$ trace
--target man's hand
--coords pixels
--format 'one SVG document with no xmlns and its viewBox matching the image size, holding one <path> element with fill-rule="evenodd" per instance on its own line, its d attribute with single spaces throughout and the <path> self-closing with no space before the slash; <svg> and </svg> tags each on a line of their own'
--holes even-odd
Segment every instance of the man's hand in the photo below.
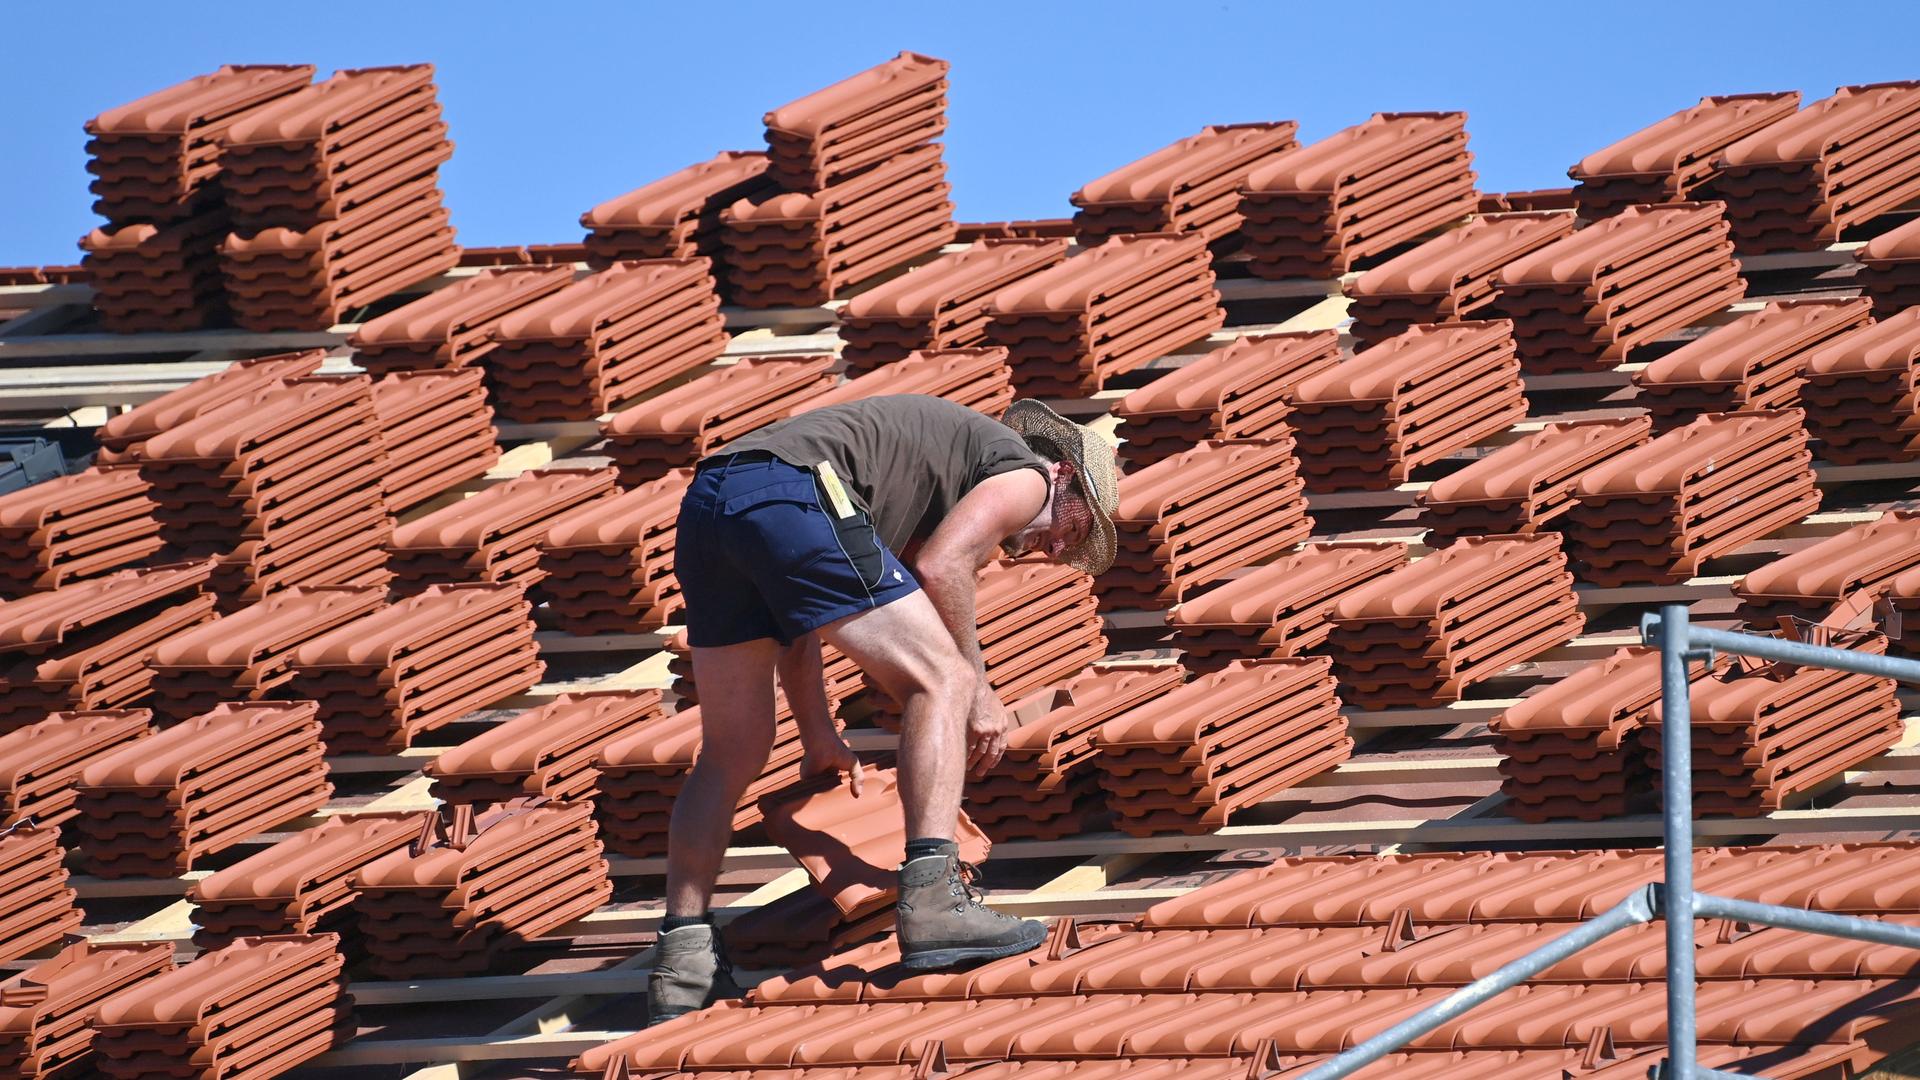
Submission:
<svg viewBox="0 0 1920 1080">
<path fill-rule="evenodd" d="M 978 681 L 974 702 L 969 712 L 968 731 L 968 772 L 978 779 L 1002 759 L 1008 743 L 1008 738 L 1014 726 L 1011 718 L 983 674 Z"/>
<path fill-rule="evenodd" d="M 819 748 L 809 745 L 805 750 L 801 766 L 801 776 L 805 778 L 830 773 L 839 774 L 844 773 L 849 776 L 852 794 L 857 798 L 863 794 L 863 775 L 860 761 L 844 740 L 836 736 L 830 741 L 823 740 Z"/>
</svg>

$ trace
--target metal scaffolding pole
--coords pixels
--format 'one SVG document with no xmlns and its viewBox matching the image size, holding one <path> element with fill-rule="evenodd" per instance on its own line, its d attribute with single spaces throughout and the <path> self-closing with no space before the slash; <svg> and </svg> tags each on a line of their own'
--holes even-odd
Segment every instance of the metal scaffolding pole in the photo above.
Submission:
<svg viewBox="0 0 1920 1080">
<path fill-rule="evenodd" d="M 1693 911 L 1693 854 L 1690 695 L 1688 675 L 1689 613 L 1685 605 L 1664 605 L 1660 615 L 1664 837 L 1664 890 L 1662 896 L 1667 958 L 1666 991 L 1669 1050 L 1667 1074 L 1673 1080 L 1697 1080 L 1697 1056 Z"/>
</svg>

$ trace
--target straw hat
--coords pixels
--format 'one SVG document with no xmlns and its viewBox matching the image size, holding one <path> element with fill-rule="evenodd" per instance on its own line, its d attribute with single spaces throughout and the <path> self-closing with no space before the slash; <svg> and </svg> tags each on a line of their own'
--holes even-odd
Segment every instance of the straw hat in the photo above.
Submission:
<svg viewBox="0 0 1920 1080">
<path fill-rule="evenodd" d="M 1039 449 L 1069 461 L 1092 514 L 1092 526 L 1084 540 L 1063 552 L 1062 561 L 1090 574 L 1100 574 L 1110 567 L 1116 555 L 1116 535 L 1112 517 L 1118 505 L 1117 455 L 1113 447 L 1097 432 L 1068 420 L 1038 400 L 1021 400 L 1010 404 L 1001 421 L 1032 443 L 1040 442 Z"/>
</svg>

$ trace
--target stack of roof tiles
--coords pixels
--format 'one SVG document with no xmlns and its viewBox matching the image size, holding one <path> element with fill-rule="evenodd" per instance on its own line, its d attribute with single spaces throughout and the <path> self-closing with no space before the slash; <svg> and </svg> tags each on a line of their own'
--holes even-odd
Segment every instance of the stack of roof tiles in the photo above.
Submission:
<svg viewBox="0 0 1920 1080">
<path fill-rule="evenodd" d="M 1438 480 L 1418 496 L 1422 523 L 1429 528 L 1423 542 L 1436 548 L 1464 536 L 1480 534 L 1531 534 L 1553 526 L 1575 505 L 1575 493 L 1582 474 L 1624 451 L 1646 444 L 1652 423 L 1646 415 L 1622 418 L 1552 423 Z"/>
<path fill-rule="evenodd" d="M 1825 618 L 1842 602 L 1862 590 L 1878 590 L 1905 572 L 1920 567 L 1920 511 L 1893 510 L 1879 518 L 1773 560 L 1734 583 L 1733 591 L 1741 600 L 1740 616 L 1753 628 L 1771 629 L 1787 616 L 1815 622 Z"/>
<path fill-rule="evenodd" d="M 1872 240 L 1854 256 L 1863 267 L 1854 280 L 1873 301 L 1876 314 L 1884 317 L 1920 303 L 1920 221 L 1911 221 Z"/>
<path fill-rule="evenodd" d="M 593 911 L 612 894 L 612 883 L 589 803 L 528 799 L 509 801 L 476 816 L 469 805 L 456 809 L 453 822 L 430 844 L 418 843 L 373 860 L 351 876 L 358 895 L 354 904 L 371 971 L 381 978 L 401 979 L 485 972 L 512 946 L 551 931 Z"/>
<path fill-rule="evenodd" d="M 283 591 L 210 622 L 167 637 L 151 654 L 146 665 L 153 671 L 152 694 L 144 701 L 156 714 L 167 720 L 184 720 L 230 701 L 256 701 L 280 696 L 280 689 L 293 677 L 293 654 L 301 644 L 382 607 L 388 594 L 381 586 L 356 585 L 352 586 L 304 586 Z"/>
<path fill-rule="evenodd" d="M 89 871 L 103 877 L 173 876 L 193 870 L 195 861 L 325 805 L 331 796 L 316 706 L 310 701 L 225 704 L 91 761 L 79 776 L 78 814 L 68 826 L 77 834 L 76 857 Z"/>
<path fill-rule="evenodd" d="M 1243 336 L 1130 393 L 1111 409 L 1120 419 L 1121 459 L 1132 467 L 1149 466 L 1210 439 L 1277 438 L 1291 432 L 1288 423 L 1294 389 L 1303 379 L 1333 367 L 1340 359 L 1338 332 L 1327 330 Z"/>
<path fill-rule="evenodd" d="M 1493 718 L 1488 725 L 1501 756 L 1503 812 L 1524 821 L 1599 820 L 1628 813 L 1636 795 L 1648 790 L 1651 780 L 1639 736 L 1661 694 L 1660 652 L 1655 648 L 1623 647 L 1538 691 Z M 1694 664 L 1689 670 L 1695 682 L 1707 673 L 1706 665 Z"/>
<path fill-rule="evenodd" d="M 1701 413 L 1783 408 L 1798 405 L 1806 362 L 1815 352 L 1871 322 L 1868 300 L 1862 298 L 1773 301 L 1759 311 L 1746 314 L 1666 354 L 1632 376 L 1640 391 L 1636 401 L 1649 408 L 1657 431 L 1671 430 Z"/>
<path fill-rule="evenodd" d="M 96 460 L 107 464 L 138 462 L 149 439 L 206 413 L 237 402 L 246 402 L 286 380 L 316 374 L 326 355 L 322 349 L 283 353 L 237 361 L 220 370 L 107 419 L 94 434 L 100 448 Z"/>
<path fill-rule="evenodd" d="M 480 369 L 452 371 L 395 372 L 373 382 L 373 401 L 388 462 L 381 479 L 385 505 L 395 513 L 410 509 L 459 484 L 484 475 L 501 458 L 497 434 Z"/>
<path fill-rule="evenodd" d="M 1009 734 L 1003 758 L 965 788 L 966 811 L 984 833 L 997 841 L 1013 839 L 1055 839 L 1109 828 L 1109 815 L 1094 760 L 1096 733 L 1107 720 L 1178 687 L 1184 677 L 1179 666 L 1169 664 L 1116 667 L 1093 665 L 1071 678 L 1039 691 L 1008 708 L 1016 726 Z"/>
<path fill-rule="evenodd" d="M 352 905 L 359 892 L 351 884 L 352 875 L 373 860 L 413 845 L 429 822 L 429 813 L 362 813 L 329 817 L 314 827 L 300 830 L 238 862 L 192 883 L 186 894 L 195 907 L 193 943 L 201 950 L 219 949 L 244 936 L 323 932 L 340 934 L 343 952 L 358 953 Z"/>
<path fill-rule="evenodd" d="M 381 480 L 388 464 L 368 376 L 313 375 L 284 380 L 149 437 L 140 450 L 141 472 L 151 483 L 164 538 L 173 548 L 193 556 L 221 555 L 213 586 L 229 609 L 298 584 L 384 584 L 388 577 L 382 545 L 392 527 Z"/>
<path fill-rule="evenodd" d="M 1010 238 L 978 240 L 964 249 L 945 254 L 901 276 L 859 293 L 839 313 L 839 335 L 843 345 L 841 355 L 850 371 L 861 372 L 901 359 L 916 351 L 973 347 L 987 345 L 992 297 L 1003 288 L 1060 263 L 1069 253 L 1067 240 L 1059 238 Z"/>
<path fill-rule="evenodd" d="M 1227 1080 L 1255 1076 L 1295 1077 L 1599 913 L 1660 875 L 1660 853 L 1610 851 L 1286 857 L 1153 907 L 1137 925 L 1057 932 L 1048 947 L 953 974 L 905 971 L 893 937 L 854 947 L 758 986 L 743 1003 L 728 1002 L 594 1048 L 571 1063 L 576 1076 L 620 1075 L 622 1067 L 658 1077 L 854 1077 L 899 1080 L 928 1075 L 936 1057 L 977 1080 L 1038 1080 L 1057 1077 Z M 1794 930 L 1704 927 L 1699 938 L 1701 1061 L 1714 1068 L 1778 1077 L 1834 1076 L 1867 1069 L 1904 1036 L 1915 1015 L 1913 954 L 1896 946 L 1827 941 L 1816 951 Z M 1650 925 L 1625 932 L 1422 1037 L 1368 1072 L 1429 1080 L 1484 1078 L 1639 1080 L 1667 1053 L 1662 928 Z M 1904 866 L 1915 846 L 1898 842 L 1824 847 L 1721 849 L 1700 853 L 1699 888 L 1798 907 L 1910 921 L 1919 904 Z"/>
<path fill-rule="evenodd" d="M 765 114 L 770 163 L 766 175 L 785 192 L 736 202 L 719 213 L 730 299 L 749 308 L 817 304 L 832 300 L 850 287 L 942 246 L 956 235 L 940 143 L 933 141 L 944 131 L 948 63 L 905 51 L 893 59 Z"/>
<path fill-rule="evenodd" d="M 40 721 L 53 711 L 116 709 L 139 703 L 147 696 L 154 675 L 146 663 L 160 641 L 214 617 L 214 597 L 201 591 L 213 568 L 209 561 L 126 570 L 0 604 L 0 733 Z"/>
<path fill-rule="evenodd" d="M 524 588 L 544 579 L 539 544 L 549 528 L 575 510 L 616 493 L 615 470 L 604 468 L 593 470 L 563 469 L 530 470 L 396 528 L 389 549 L 397 589 L 413 593 L 429 585 L 466 582 L 511 584 Z"/>
<path fill-rule="evenodd" d="M 222 186 L 233 228 L 220 247 L 220 267 L 237 324 L 253 330 L 324 330 L 354 310 L 456 265 L 459 253 L 438 185 L 438 167 L 452 156 L 429 64 L 345 70 L 249 114 L 223 132 Z"/>
<path fill-rule="evenodd" d="M 302 643 L 293 654 L 294 678 L 287 683 L 285 694 L 317 701 L 330 753 L 390 753 L 407 747 L 416 735 L 536 685 L 544 669 L 533 640 L 532 608 L 521 587 L 511 584 L 430 585 L 420 592 Z"/>
<path fill-rule="evenodd" d="M 1330 618 L 1334 625 L 1328 640 L 1346 702 L 1363 708 L 1430 707 L 1461 699 L 1468 687 L 1573 639 L 1585 624 L 1557 535 L 1468 537 L 1343 595 Z"/>
<path fill-rule="evenodd" d="M 776 195 L 781 188 L 769 174 L 769 155 L 759 151 L 725 151 L 598 205 L 581 215 L 580 224 L 588 230 L 584 241 L 589 264 L 599 270 L 620 260 L 705 257 L 714 262 L 716 279 L 725 280 L 721 234 L 721 212 L 738 201 L 754 202 Z"/>
<path fill-rule="evenodd" d="M 865 773 L 861 795 L 855 796 L 849 782 L 834 774 L 806 783 L 796 790 L 769 796 L 763 800 L 767 833 L 774 842 L 787 849 L 811 879 L 814 889 L 829 899 L 845 920 L 854 921 L 891 907 L 897 893 L 897 871 L 904 861 L 908 838 L 897 773 L 882 769 Z M 958 859 L 971 865 L 985 862 L 991 850 L 991 843 L 963 810 L 958 815 L 953 838 L 959 846 Z"/>
<path fill-rule="evenodd" d="M 57 943 L 82 925 L 84 916 L 76 905 L 77 893 L 67 885 L 70 873 L 61 865 L 67 853 L 61 846 L 59 828 L 21 821 L 0 831 L 0 881 L 6 884 L 0 891 L 0 960 L 15 960 Z"/>
<path fill-rule="evenodd" d="M 582 802 L 599 795 L 597 760 L 608 742 L 656 724 L 664 717 L 659 690 L 618 690 L 560 695 L 552 701 L 487 728 L 483 733 L 439 755 L 424 768 L 435 797 L 448 804 L 480 804 L 502 802 L 528 795 Z"/>
<path fill-rule="evenodd" d="M 1705 187 L 1706 196 L 1726 201 L 1736 243 L 1742 251 L 1810 250 L 1834 243 L 1846 229 L 1901 206 L 1920 194 L 1920 154 L 1911 135 L 1920 128 L 1920 82 L 1907 81 L 1839 87 L 1833 95 L 1727 146 L 1713 161 L 1719 173 Z"/>
<path fill-rule="evenodd" d="M 1202 673 L 1217 671 L 1232 660 L 1298 656 L 1323 644 L 1332 630 L 1331 613 L 1343 595 L 1408 564 L 1407 546 L 1394 542 L 1307 544 L 1301 550 L 1249 570 L 1172 610 L 1168 622 L 1185 668 Z"/>
<path fill-rule="evenodd" d="M 1809 433 L 1821 442 L 1820 457 L 1829 463 L 1845 465 L 1911 460 L 1920 455 L 1920 322 L 1920 306 L 1895 313 L 1869 326 L 1844 335 L 1807 356 L 1801 392 Z"/>
<path fill-rule="evenodd" d="M 1349 300 L 1350 332 L 1361 345 L 1375 345 L 1418 324 L 1458 320 L 1491 304 L 1495 297 L 1495 276 L 1502 265 L 1567 236 L 1575 226 L 1574 214 L 1562 211 L 1483 214 L 1373 268 L 1342 286 Z"/>
<path fill-rule="evenodd" d="M 1345 761 L 1353 748 L 1327 657 L 1238 660 L 1107 721 L 1094 736 L 1098 782 L 1105 790 L 1119 830 L 1138 837 L 1170 832 L 1196 834 L 1225 828 L 1234 813 Z"/>
<path fill-rule="evenodd" d="M 1498 292 L 1488 312 L 1512 319 L 1523 365 L 1529 373 L 1607 369 L 1629 358 L 1632 350 L 1720 310 L 1746 293 L 1721 204 L 1708 202 L 1631 207 L 1505 264 L 1494 277 Z"/>
<path fill-rule="evenodd" d="M 1385 490 L 1408 481 L 1415 470 L 1500 431 L 1525 417 L 1528 409 L 1510 321 L 1493 321 L 1420 325 L 1294 384 L 1290 423 L 1296 433 L 1302 473 L 1314 491 Z"/>
<path fill-rule="evenodd" d="M 1233 125 L 1213 125 L 1086 184 L 1069 197 L 1078 210 L 1072 222 L 1083 242 L 1099 242 L 1118 234 L 1165 231 L 1198 233 L 1213 245 L 1235 234 L 1243 223 L 1241 189 L 1249 175 L 1296 146 L 1297 123 L 1282 121 Z"/>
<path fill-rule="evenodd" d="M 523 306 L 494 323 L 486 363 L 495 408 L 503 418 L 518 422 L 591 420 L 661 384 L 706 365 L 721 356 L 728 340 L 707 258 L 623 261 Z"/>
<path fill-rule="evenodd" d="M 1168 608 L 1232 572 L 1286 551 L 1306 538 L 1312 529 L 1293 439 L 1284 437 L 1246 440 L 1211 440 L 1125 477 L 1114 519 L 1119 549 L 1113 566 L 1095 581 L 1102 608 Z"/>
<path fill-rule="evenodd" d="M 610 850 L 637 858 L 666 855 L 669 819 L 673 803 L 703 744 L 699 707 L 693 704 L 604 745 L 597 759 L 600 795 L 594 800 L 601 834 Z M 736 832 L 763 821 L 760 798 L 796 783 L 803 751 L 798 730 L 782 694 L 778 694 L 774 740 L 761 775 L 748 785 L 735 811 L 731 825 Z M 829 684 L 829 709 L 835 708 L 838 699 Z"/>
<path fill-rule="evenodd" d="M 161 1076 L 275 1076 L 348 1041 L 355 1033 L 353 1004 L 335 934 L 242 938 L 221 949 L 200 954 L 192 962 L 119 991 L 101 1003 L 93 1017 L 95 1033 L 91 1063 L 100 1072 L 116 1080 Z"/>
<path fill-rule="evenodd" d="M 1009 349 L 998 346 L 919 351 L 851 379 L 808 399 L 792 410 L 794 415 L 815 409 L 876 396 L 899 394 L 924 394 L 943 398 L 997 418 L 1014 399 L 1013 372 L 1009 365 Z"/>
<path fill-rule="evenodd" d="M 1899 743 L 1905 730 L 1894 680 L 1832 669 L 1746 661 L 1693 686 L 1691 697 L 1691 752 L 1695 812 L 1751 817 L 1790 807 L 1820 785 Z M 1661 766 L 1660 730 L 1663 717 L 1657 704 L 1640 734 L 1650 765 L 1657 771 Z M 1834 644 L 1860 652 L 1885 653 L 1888 641 L 1878 632 L 1854 633 Z"/>
<path fill-rule="evenodd" d="M 229 65 L 148 95 L 87 121 L 89 169 L 97 178 L 90 187 L 100 197 L 93 208 L 109 221 L 81 240 L 84 267 L 103 326 L 118 332 L 186 331 L 224 320 L 226 312 L 217 250 L 231 222 L 222 196 L 223 138 L 236 122 L 309 84 L 315 70 L 309 65 Z"/>
<path fill-rule="evenodd" d="M 1243 234 L 1251 271 L 1260 278 L 1339 277 L 1363 260 L 1467 218 L 1478 204 L 1463 112 L 1378 113 L 1362 123 L 1269 160 L 1248 175 L 1242 188 Z"/>
<path fill-rule="evenodd" d="M 677 470 L 661 478 L 588 503 L 554 520 L 538 543 L 542 592 L 547 598 L 546 612 L 559 629 L 576 634 L 631 633 L 655 631 L 670 623 L 683 605 L 673 563 L 679 504 L 691 473 Z"/>
<path fill-rule="evenodd" d="M 489 269 L 429 293 L 386 314 L 360 324 L 348 338 L 357 365 L 378 376 L 395 372 L 470 367 L 499 345 L 490 335 L 504 317 L 561 289 L 574 280 L 572 270 L 561 265 Z"/>
<path fill-rule="evenodd" d="M 0 827 L 28 820 L 44 826 L 58 826 L 77 815 L 77 780 L 90 763 L 150 734 L 151 713 L 145 709 L 54 712 L 44 720 L 0 736 Z"/>
<path fill-rule="evenodd" d="M 1107 644 L 1093 591 L 1094 579 L 1074 568 L 1047 560 L 996 560 L 978 573 L 975 595 L 977 638 L 987 680 L 1004 704 L 1014 702 L 1040 688 L 1070 676 L 1104 654 Z M 899 708 L 870 677 L 868 698 L 874 706 L 876 723 L 896 731 L 900 720 Z"/>
<path fill-rule="evenodd" d="M 989 302 L 988 339 L 1008 347 L 1016 386 L 1024 396 L 1085 396 L 1101 389 L 1113 377 L 1206 337 L 1226 321 L 1205 241 L 1199 234 L 1162 232 L 1119 235 L 1053 267 L 1025 277 L 994 294 Z"/>
<path fill-rule="evenodd" d="M 99 943 L 81 940 L 65 947 L 58 954 L 0 983 L 0 1069 L 24 1080 L 80 1075 L 81 1063 L 89 1057 L 94 1040 L 92 1013 L 107 997 L 174 968 L 172 945 L 165 942 Z"/>
<path fill-rule="evenodd" d="M 1567 547 L 1581 580 L 1595 585 L 1672 584 L 1689 579 L 1706 560 L 1734 550 L 1816 510 L 1820 502 L 1800 408 L 1775 411 L 1706 414 L 1639 447 L 1620 453 L 1582 474 L 1576 494 L 1577 504 L 1564 518 Z"/>
<path fill-rule="evenodd" d="M 632 487 L 660 478 L 673 469 L 690 466 L 733 439 L 785 417 L 813 397 L 833 387 L 836 380 L 831 356 L 746 360 L 708 372 L 687 383 L 618 412 L 600 425 L 608 454 L 619 468 L 621 484 Z"/>
<path fill-rule="evenodd" d="M 1572 193 L 1582 217 L 1592 222 L 1618 212 L 1629 205 L 1680 202 L 1694 198 L 1696 190 L 1720 174 L 1722 154 L 1730 145 L 1794 114 L 1801 103 L 1798 91 L 1710 96 L 1583 158 L 1567 172 L 1576 183 Z"/>
<path fill-rule="evenodd" d="M 55 477 L 0 496 L 0 598 L 11 598 L 104 574 L 148 560 L 164 550 L 150 485 L 135 468 L 123 466 L 95 466 L 66 476 Z"/>
<path fill-rule="evenodd" d="M 790 892 L 763 906 L 749 910 L 726 924 L 722 932 L 728 958 L 745 970 L 780 970 L 820 960 L 833 953 L 871 940 L 895 927 L 895 911 L 885 905 L 857 919 L 846 919 L 823 892 L 810 888 Z"/>
</svg>

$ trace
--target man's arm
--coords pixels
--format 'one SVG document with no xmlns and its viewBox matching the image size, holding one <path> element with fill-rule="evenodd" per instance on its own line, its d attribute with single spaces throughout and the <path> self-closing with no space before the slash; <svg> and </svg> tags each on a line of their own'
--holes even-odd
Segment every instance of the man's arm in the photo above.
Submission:
<svg viewBox="0 0 1920 1080">
<path fill-rule="evenodd" d="M 1027 526 L 1046 503 L 1047 481 L 1039 472 L 1025 468 L 988 478 L 962 498 L 916 555 L 912 568 L 966 660 L 974 667 L 978 685 L 969 723 L 969 760 L 977 768 L 991 767 L 1000 757 L 1009 725 L 1002 707 L 986 681 L 977 635 L 976 590 L 977 572 L 997 555 L 1001 542 Z"/>
<path fill-rule="evenodd" d="M 781 689 L 798 728 L 803 748 L 802 774 L 808 776 L 831 770 L 850 773 L 853 795 L 862 794 L 862 779 L 858 762 L 834 726 L 825 692 L 820 640 L 817 634 L 809 632 L 782 650 L 776 664 Z"/>
</svg>

